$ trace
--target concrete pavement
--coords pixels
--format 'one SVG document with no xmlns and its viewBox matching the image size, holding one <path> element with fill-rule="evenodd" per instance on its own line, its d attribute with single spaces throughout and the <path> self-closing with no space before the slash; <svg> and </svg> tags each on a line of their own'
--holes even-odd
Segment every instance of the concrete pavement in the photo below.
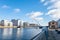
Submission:
<svg viewBox="0 0 60 40">
<path fill-rule="evenodd" d="M 49 34 L 48 40 L 60 40 L 60 34 L 58 34 L 54 29 L 52 32 L 50 29 L 48 34 Z"/>
</svg>

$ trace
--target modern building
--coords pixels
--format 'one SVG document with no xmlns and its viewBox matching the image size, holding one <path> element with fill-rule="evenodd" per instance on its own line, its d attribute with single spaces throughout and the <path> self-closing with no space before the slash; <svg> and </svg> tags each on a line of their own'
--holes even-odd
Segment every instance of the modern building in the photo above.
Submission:
<svg viewBox="0 0 60 40">
<path fill-rule="evenodd" d="M 29 23 L 27 22 L 23 22 L 23 27 L 26 28 L 24 27 L 29 27 Z"/>
<path fill-rule="evenodd" d="M 58 22 L 58 26 L 60 29 L 60 19 L 56 22 Z"/>
<path fill-rule="evenodd" d="M 23 22 L 22 20 L 20 25 L 23 27 L 24 20 Z"/>
<path fill-rule="evenodd" d="M 29 27 L 38 27 L 38 24 L 31 23 L 30 22 Z"/>
<path fill-rule="evenodd" d="M 0 27 L 1 25 L 1 20 L 0 22 Z"/>
<path fill-rule="evenodd" d="M 57 29 L 58 27 L 58 22 L 57 22 L 53 20 L 48 23 L 49 27 L 49 28 L 53 29 Z"/>
<path fill-rule="evenodd" d="M 2 25 L 0 26 L 7 26 L 5 27 L 10 26 L 14 26 L 11 24 L 13 23 L 7 20 L 1 20 L 0 24 Z"/>
<path fill-rule="evenodd" d="M 18 20 L 12 19 L 11 21 L 13 24 L 13 26 L 23 26 L 23 22 L 21 20 L 17 19 Z"/>
<path fill-rule="evenodd" d="M 10 23 L 9 21 L 8 26 L 13 27 L 13 23 L 11 21 Z"/>
</svg>

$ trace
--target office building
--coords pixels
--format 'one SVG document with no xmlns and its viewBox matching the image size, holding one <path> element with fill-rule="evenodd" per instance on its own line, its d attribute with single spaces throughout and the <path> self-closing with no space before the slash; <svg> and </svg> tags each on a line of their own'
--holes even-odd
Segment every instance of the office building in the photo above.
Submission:
<svg viewBox="0 0 60 40">
<path fill-rule="evenodd" d="M 17 19 L 12 19 L 11 21 L 13 24 L 13 26 L 23 26 L 23 22 L 22 21 L 18 19 L 16 20 Z"/>
</svg>

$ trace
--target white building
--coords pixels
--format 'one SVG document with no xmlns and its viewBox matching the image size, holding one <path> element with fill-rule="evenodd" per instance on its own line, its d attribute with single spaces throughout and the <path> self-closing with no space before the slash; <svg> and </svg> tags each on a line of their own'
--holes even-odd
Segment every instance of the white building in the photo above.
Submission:
<svg viewBox="0 0 60 40">
<path fill-rule="evenodd" d="M 21 20 L 17 20 L 13 19 L 11 21 L 13 24 L 13 26 L 23 26 L 23 22 Z"/>
<path fill-rule="evenodd" d="M 11 24 L 13 23 L 7 20 L 1 20 L 1 26 L 14 26 Z"/>
<path fill-rule="evenodd" d="M 14 23 L 10 22 L 9 21 L 8 26 L 12 26 L 11 27 L 14 25 L 12 24 Z"/>
</svg>

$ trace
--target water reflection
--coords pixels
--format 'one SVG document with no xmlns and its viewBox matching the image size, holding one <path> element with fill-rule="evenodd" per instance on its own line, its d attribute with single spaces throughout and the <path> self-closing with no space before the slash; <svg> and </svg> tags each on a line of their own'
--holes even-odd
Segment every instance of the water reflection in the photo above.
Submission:
<svg viewBox="0 0 60 40">
<path fill-rule="evenodd" d="M 0 40 L 2 40 L 3 30 L 1 27 L 0 32 Z"/>
<path fill-rule="evenodd" d="M 41 29 L 35 29 L 29 28 L 31 29 L 27 28 L 22 29 L 24 28 L 3 28 L 5 29 L 1 28 L 0 31 L 0 40 L 29 40 L 30 39 L 39 33 L 40 33 Z"/>
<path fill-rule="evenodd" d="M 13 38 L 12 37 L 12 28 L 4 28 L 3 31 L 3 38 L 4 40 L 9 39 Z"/>
</svg>

